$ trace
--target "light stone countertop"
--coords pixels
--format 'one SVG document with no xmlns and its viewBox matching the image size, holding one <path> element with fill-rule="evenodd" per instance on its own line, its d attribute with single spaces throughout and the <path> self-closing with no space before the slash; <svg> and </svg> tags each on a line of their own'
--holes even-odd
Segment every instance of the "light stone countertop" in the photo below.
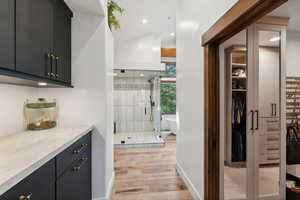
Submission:
<svg viewBox="0 0 300 200">
<path fill-rule="evenodd" d="M 41 131 L 27 131 L 10 135 L 0 138 L 0 196 L 36 170 L 52 159 L 80 138 L 94 129 L 94 126 L 79 126 L 81 127 L 65 128 L 57 128 Z"/>
</svg>

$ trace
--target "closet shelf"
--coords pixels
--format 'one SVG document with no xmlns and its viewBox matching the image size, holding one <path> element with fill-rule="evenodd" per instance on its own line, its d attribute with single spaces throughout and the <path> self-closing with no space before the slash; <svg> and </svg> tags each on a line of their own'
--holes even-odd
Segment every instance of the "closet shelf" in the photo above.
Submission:
<svg viewBox="0 0 300 200">
<path fill-rule="evenodd" d="M 295 97 L 287 96 L 286 99 L 289 100 L 300 100 L 300 97 Z M 300 102 L 292 102 L 295 103 L 300 103 Z M 288 103 L 290 103 L 289 101 Z"/>
<path fill-rule="evenodd" d="M 290 81 L 292 80 L 288 80 L 285 82 L 289 85 L 290 84 L 300 84 L 300 80 L 294 80 Z"/>
<path fill-rule="evenodd" d="M 232 89 L 233 92 L 247 92 L 247 89 Z"/>
<path fill-rule="evenodd" d="M 300 102 L 288 102 L 286 103 L 287 107 L 292 106 L 299 106 L 300 104 Z"/>
<path fill-rule="evenodd" d="M 300 88 L 296 87 L 286 87 L 287 90 L 299 90 L 300 92 Z"/>
<path fill-rule="evenodd" d="M 232 76 L 233 79 L 246 79 L 248 77 L 242 77 L 236 76 Z"/>
</svg>

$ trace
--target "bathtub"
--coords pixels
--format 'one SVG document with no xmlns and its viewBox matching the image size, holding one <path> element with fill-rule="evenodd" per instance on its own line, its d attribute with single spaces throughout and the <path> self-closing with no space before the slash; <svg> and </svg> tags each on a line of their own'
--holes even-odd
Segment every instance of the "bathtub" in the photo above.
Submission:
<svg viewBox="0 0 300 200">
<path fill-rule="evenodd" d="M 176 115 L 164 115 L 162 118 L 162 130 L 169 130 L 174 134 L 176 135 L 177 134 L 177 130 Z"/>
</svg>

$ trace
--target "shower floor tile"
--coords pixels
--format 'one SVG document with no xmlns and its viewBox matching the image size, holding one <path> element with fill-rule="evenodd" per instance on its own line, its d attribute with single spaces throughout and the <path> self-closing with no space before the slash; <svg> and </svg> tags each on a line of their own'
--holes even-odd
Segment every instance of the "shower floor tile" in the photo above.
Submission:
<svg viewBox="0 0 300 200">
<path fill-rule="evenodd" d="M 114 143 L 115 147 L 136 147 L 155 146 L 163 146 L 165 143 L 163 139 L 157 136 L 156 136 L 154 132 L 131 132 L 129 133 L 116 133 L 114 136 Z"/>
</svg>

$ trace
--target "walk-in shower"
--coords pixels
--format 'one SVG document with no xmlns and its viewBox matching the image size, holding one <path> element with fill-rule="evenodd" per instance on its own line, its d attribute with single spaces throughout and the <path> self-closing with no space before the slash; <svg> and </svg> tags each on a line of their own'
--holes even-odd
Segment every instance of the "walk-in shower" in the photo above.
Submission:
<svg viewBox="0 0 300 200">
<path fill-rule="evenodd" d="M 115 70 L 114 73 L 114 143 L 116 147 L 135 146 L 143 146 L 148 145 L 152 146 L 164 144 L 160 131 L 161 121 L 160 92 L 160 72 L 150 71 L 120 70 Z"/>
</svg>

